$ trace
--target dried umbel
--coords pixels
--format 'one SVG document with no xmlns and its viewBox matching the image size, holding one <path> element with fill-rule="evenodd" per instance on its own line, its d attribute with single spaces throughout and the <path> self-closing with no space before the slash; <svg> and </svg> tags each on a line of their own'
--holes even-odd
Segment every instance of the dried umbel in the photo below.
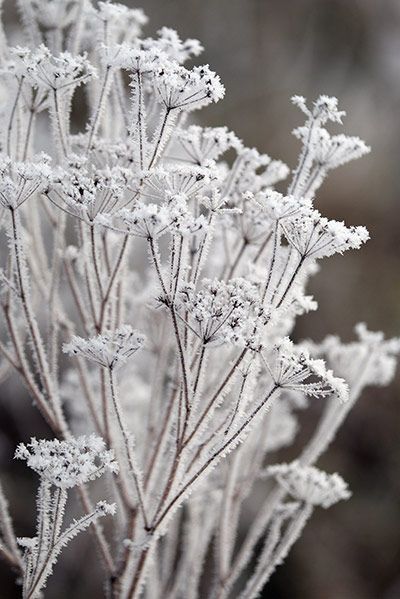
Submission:
<svg viewBox="0 0 400 599">
<path fill-rule="evenodd" d="M 84 357 L 104 367 L 112 370 L 123 366 L 126 362 L 143 344 L 145 339 L 143 335 L 133 329 L 128 324 L 112 332 L 106 332 L 93 338 L 88 339 L 84 339 L 75 335 L 71 341 L 63 346 L 63 352 Z"/>
<path fill-rule="evenodd" d="M 32 439 L 30 443 L 26 445 L 21 443 L 15 453 L 15 458 L 25 460 L 28 466 L 53 485 L 65 489 L 80 485 L 99 477 L 108 469 L 113 472 L 117 472 L 118 468 L 111 451 L 106 450 L 104 440 L 91 434 L 88 438 L 84 436 L 66 441 L 60 441 L 56 440 L 48 441 Z"/>
<path fill-rule="evenodd" d="M 254 341 L 259 328 L 262 324 L 263 312 L 257 287 L 244 279 L 239 278 L 231 280 L 227 283 L 217 280 L 203 280 L 203 288 L 196 293 L 193 285 L 188 284 L 179 290 L 179 297 L 182 304 L 178 313 L 187 313 L 192 330 L 204 344 L 216 344 L 231 343 L 244 346 Z"/>
<path fill-rule="evenodd" d="M 282 487 L 296 499 L 314 506 L 320 506 L 327 508 L 339 501 L 348 499 L 351 495 L 344 480 L 337 474 L 328 475 L 314 467 L 303 467 L 297 462 L 292 463 L 276 465 L 269 467 L 268 471 L 270 475 L 274 476 Z"/>
<path fill-rule="evenodd" d="M 219 599 L 256 597 L 301 533 L 313 510 L 350 497 L 346 484 L 338 475 L 327 475 L 314 467 L 366 385 L 388 385 L 394 373 L 400 343 L 358 324 L 356 341 L 345 345 L 332 335 L 320 344 L 290 341 L 297 317 L 319 306 L 305 289 L 325 257 L 361 247 L 368 239 L 367 229 L 326 218 L 314 207 L 314 196 L 330 171 L 370 151 L 359 138 L 328 133 L 327 126 L 340 124 L 344 116 L 335 98 L 320 95 L 312 105 L 297 96 L 292 99 L 306 119 L 294 132 L 301 145 L 299 160 L 286 189 L 284 182 L 292 170 L 282 162 L 245 145 L 228 128 L 193 125 L 193 112 L 223 99 L 224 85 L 208 65 L 188 67 L 186 62 L 202 53 L 201 43 L 192 39 L 182 40 L 173 29 L 163 28 L 152 38 L 141 35 L 147 19 L 143 12 L 117 3 L 82 0 L 18 0 L 26 42 L 10 50 L 1 36 L 5 101 L 0 114 L 0 236 L 1 379 L 16 374 L 53 433 L 53 440 L 36 440 L 30 417 L 21 421 L 21 434 L 32 441 L 20 444 L 15 454 L 39 475 L 37 530 L 32 538 L 17 539 L 10 514 L 14 511 L 0 489 L 0 554 L 17 573 L 26 599 L 40 596 L 62 548 L 89 525 L 104 572 L 104 593 L 114 599 L 171 599 L 207 597 Z M 308 442 L 287 464 L 270 464 L 283 446 L 289 452 L 309 402 L 319 403 L 323 414 Z M 239 536 L 248 497 L 262 488 L 259 511 Z M 85 513 L 65 527 L 67 496 L 78 493 Z M 96 575 L 83 566 L 78 575 L 92 596 L 102 595 Z M 87 119 L 84 124 L 71 123 L 71 113 Z M 111 514 L 104 531 L 97 520 Z M 103 499 L 92 503 L 92 492 Z"/>
<path fill-rule="evenodd" d="M 348 387 L 344 380 L 333 375 L 333 371 L 328 369 L 324 360 L 311 358 L 307 351 L 301 350 L 294 348 L 292 343 L 288 338 L 284 338 L 281 342 L 274 347 L 271 353 L 271 359 L 264 357 L 263 351 L 261 354 L 266 365 L 276 385 L 284 389 L 289 389 L 293 391 L 299 391 L 307 396 L 316 397 L 322 397 L 334 395 L 343 402 L 348 401 L 349 391 Z M 272 363 L 270 367 L 268 360 Z"/>
</svg>

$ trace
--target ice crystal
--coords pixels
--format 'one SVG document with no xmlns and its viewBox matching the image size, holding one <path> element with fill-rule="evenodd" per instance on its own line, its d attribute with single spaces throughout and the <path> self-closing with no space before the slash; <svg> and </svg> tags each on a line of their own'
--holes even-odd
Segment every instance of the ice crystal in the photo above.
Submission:
<svg viewBox="0 0 400 599">
<path fill-rule="evenodd" d="M 84 162 L 79 160 L 69 166 L 68 170 L 60 167 L 54 170 L 51 185 L 49 185 L 46 194 L 53 204 L 72 215 L 88 223 L 93 223 L 97 215 L 102 212 L 113 213 L 129 202 L 129 172 L 119 166 L 103 169 L 89 170 Z"/>
<path fill-rule="evenodd" d="M 313 104 L 311 109 L 307 108 L 306 99 L 302 96 L 296 96 L 298 95 L 292 97 L 293 104 L 300 108 L 309 118 L 324 124 L 329 121 L 341 123 L 343 117 L 346 113 L 343 111 L 338 110 L 338 102 L 337 98 L 324 95 L 321 95 Z"/>
</svg>

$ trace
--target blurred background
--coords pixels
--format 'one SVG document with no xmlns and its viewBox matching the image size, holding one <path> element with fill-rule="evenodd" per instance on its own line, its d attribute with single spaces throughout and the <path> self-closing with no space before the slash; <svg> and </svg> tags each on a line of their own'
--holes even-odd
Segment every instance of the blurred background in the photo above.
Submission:
<svg viewBox="0 0 400 599">
<path fill-rule="evenodd" d="M 206 48 L 200 60 L 209 64 L 220 76 L 226 87 L 226 99 L 198 114 L 202 122 L 212 125 L 227 125 L 249 145 L 295 166 L 300 143 L 291 135 L 292 128 L 301 124 L 302 115 L 289 103 L 292 94 L 301 94 L 312 100 L 321 93 L 338 96 L 341 108 L 347 111 L 343 131 L 361 137 L 373 148 L 370 155 L 335 171 L 319 193 L 317 206 L 328 217 L 368 226 L 372 240 L 360 251 L 325 260 L 322 270 L 313 280 L 310 289 L 321 306 L 318 311 L 300 320 L 295 333 L 297 338 L 311 337 L 316 341 L 333 332 L 350 341 L 355 323 L 365 321 L 372 330 L 383 330 L 389 337 L 400 333 L 400 0 L 145 0 L 141 3 L 124 1 L 132 6 L 142 6 L 150 20 L 146 33 L 151 36 L 163 25 L 176 28 L 181 37 L 197 37 Z M 398 599 L 400 595 L 400 379 L 399 375 L 388 389 L 373 389 L 365 393 L 339 434 L 334 446 L 319 464 L 330 472 L 339 470 L 355 494 L 350 502 L 339 504 L 327 512 L 318 510 L 285 564 L 274 576 L 265 597 L 275 599 Z M 15 439 L 19 439 L 18 407 L 16 398 L 12 405 L 0 403 L 1 467 L 6 474 Z M 0 599 L 14 596 L 13 586 L 1 569 Z M 81 587 L 78 594 L 71 571 L 68 576 L 66 597 L 89 597 Z M 6 23 L 12 24 L 14 17 L 14 0 L 7 0 L 4 7 Z M 21 510 L 28 512 L 27 498 L 20 494 Z M 31 416 L 35 423 L 38 417 L 32 409 Z M 27 479 L 25 471 L 18 485 Z"/>
</svg>

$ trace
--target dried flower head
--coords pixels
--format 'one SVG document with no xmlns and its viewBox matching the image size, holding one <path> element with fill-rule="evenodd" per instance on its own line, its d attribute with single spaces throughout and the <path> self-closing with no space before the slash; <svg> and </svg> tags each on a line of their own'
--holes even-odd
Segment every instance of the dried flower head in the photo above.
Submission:
<svg viewBox="0 0 400 599">
<path fill-rule="evenodd" d="M 192 111 L 222 99 L 225 91 L 218 75 L 209 69 L 208 65 L 201 66 L 188 70 L 181 66 L 173 66 L 172 64 L 170 68 L 160 70 L 156 76 L 156 88 L 159 99 L 164 105 L 167 110 Z"/>
<path fill-rule="evenodd" d="M 4 207 L 13 209 L 17 209 L 33 196 L 42 192 L 47 189 L 52 178 L 52 171 L 50 167 L 50 158 L 44 154 L 40 154 L 34 161 L 28 162 L 17 162 L 12 160 L 4 155 L 0 156 L 0 204 Z"/>
<path fill-rule="evenodd" d="M 31 50 L 27 48 L 16 47 L 13 52 L 14 56 L 20 60 L 25 69 L 25 76 L 30 81 L 33 86 L 55 91 L 56 90 L 66 91 L 77 86 L 91 78 L 96 76 L 96 72 L 94 68 L 85 56 L 77 56 L 73 55 L 68 52 L 62 52 L 57 56 L 53 55 L 46 46 L 42 44 L 35 50 Z"/>
<path fill-rule="evenodd" d="M 302 258 L 313 259 L 319 259 L 351 249 L 359 249 L 369 238 L 368 230 L 363 226 L 354 226 L 348 227 L 342 222 L 332 220 L 322 217 L 318 211 L 304 207 L 289 217 L 285 218 L 281 223 L 282 229 L 289 243 L 299 254 Z"/>
<path fill-rule="evenodd" d="M 112 451 L 107 450 L 103 439 L 94 435 L 89 435 L 63 441 L 55 440 L 37 440 L 33 437 L 28 444 L 19 444 L 15 453 L 15 458 L 25 460 L 28 466 L 53 485 L 65 489 L 71 488 L 99 477 L 107 470 L 116 473 L 118 469 Z"/>
<path fill-rule="evenodd" d="M 284 338 L 281 342 L 276 345 L 271 355 L 270 359 L 264 357 L 264 362 L 274 381 L 278 385 L 283 388 L 299 391 L 307 395 L 315 397 L 325 397 L 330 395 L 334 395 L 341 401 L 345 402 L 348 398 L 348 387 L 344 380 L 334 376 L 332 370 L 327 369 L 325 362 L 321 359 L 314 359 L 310 357 L 307 351 L 296 348 L 288 338 Z"/>
<path fill-rule="evenodd" d="M 92 6 L 89 9 L 90 14 L 99 20 L 99 35 L 104 35 L 105 30 L 107 32 L 105 42 L 110 43 L 133 42 L 140 34 L 144 25 L 149 21 L 142 9 L 130 8 L 120 3 L 116 3 L 108 1 L 99 1 L 97 10 L 93 10 Z"/>
<path fill-rule="evenodd" d="M 68 169 L 60 167 L 54 170 L 51 184 L 48 188 L 46 194 L 51 202 L 69 214 L 89 224 L 93 223 L 98 214 L 104 212 L 110 215 L 116 212 L 123 207 L 130 204 L 132 195 L 130 188 L 132 178 L 128 170 L 117 166 L 101 169 L 90 168 L 85 160 L 76 159 L 73 163 L 70 159 Z"/>
<path fill-rule="evenodd" d="M 256 343 L 257 337 L 256 332 L 262 321 L 263 313 L 260 301 L 258 288 L 243 278 L 231 279 L 228 283 L 216 280 L 204 280 L 202 289 L 196 292 L 194 286 L 189 284 L 182 287 L 179 293 L 181 304 L 182 313 L 187 312 L 192 329 L 204 344 L 214 344 L 231 343 L 242 346 L 248 346 Z"/>
<path fill-rule="evenodd" d="M 148 38 L 142 41 L 142 46 L 145 48 L 152 48 L 159 54 L 160 52 L 166 55 L 169 60 L 182 64 L 189 59 L 202 54 L 203 48 L 198 39 L 190 39 L 182 40 L 174 29 L 167 27 L 162 27 L 158 32 L 158 38 Z"/>
<path fill-rule="evenodd" d="M 347 484 L 337 473 L 330 475 L 314 467 L 302 466 L 299 462 L 295 461 L 289 464 L 281 464 L 268 467 L 268 473 L 276 478 L 281 486 L 296 499 L 312 505 L 327 508 L 341 500 L 347 500 L 352 494 L 348 489 Z"/>
<path fill-rule="evenodd" d="M 143 194 L 153 201 L 156 200 L 160 201 L 171 198 L 173 196 L 184 196 L 188 199 L 194 198 L 201 193 L 205 193 L 212 180 L 216 180 L 217 174 L 209 163 L 207 167 L 193 166 L 173 166 L 167 169 L 160 167 L 154 170 L 152 174 L 146 179 Z"/>
<path fill-rule="evenodd" d="M 327 171 L 332 170 L 351 161 L 359 158 L 369 153 L 370 149 L 360 137 L 348 136 L 343 134 L 335 135 L 330 135 L 326 129 L 321 127 L 316 132 L 318 139 L 314 149 L 314 159 L 321 169 Z M 294 132 L 295 136 L 305 144 L 306 138 L 308 131 L 307 127 L 299 127 Z"/>
<path fill-rule="evenodd" d="M 292 96 L 292 103 L 299 108 L 311 119 L 316 121 L 322 125 L 328 121 L 340 123 L 342 122 L 342 118 L 346 113 L 343 111 L 338 110 L 338 102 L 337 98 L 324 95 L 319 96 L 317 100 L 315 100 L 311 109 L 307 107 L 306 99 L 302 96 Z"/>
<path fill-rule="evenodd" d="M 187 236 L 199 232 L 204 232 L 207 228 L 207 219 L 202 215 L 194 217 L 188 208 L 187 199 L 184 194 L 169 196 L 169 201 L 161 205 L 151 203 L 147 204 L 140 202 L 136 202 L 135 206 L 132 210 L 126 209 L 122 209 L 115 213 L 114 217 L 109 214 L 99 214 L 94 221 L 98 225 L 109 228 L 115 231 L 131 235 L 149 240 L 151 239 L 155 240 L 165 233 L 178 234 L 183 236 Z"/>
<path fill-rule="evenodd" d="M 204 128 L 196 125 L 192 125 L 187 128 L 178 130 L 176 134 L 176 138 L 184 152 L 185 156 L 192 162 L 202 166 L 212 160 L 217 160 L 223 154 L 232 148 L 240 150 L 242 143 L 235 134 L 226 127 L 208 127 Z"/>
<path fill-rule="evenodd" d="M 340 123 L 344 114 L 335 98 L 322 95 L 311 105 L 298 95 L 292 99 L 303 113 L 303 124 L 294 131 L 302 148 L 295 168 L 243 144 L 227 127 L 199 127 L 188 113 L 222 99 L 225 87 L 209 66 L 186 66 L 186 62 L 203 51 L 198 39 L 181 39 L 175 30 L 165 27 L 152 37 L 141 36 L 148 17 L 141 11 L 110 0 L 17 0 L 28 48 L 9 49 L 0 28 L 3 81 L 0 154 L 0 233 L 6 241 L 0 267 L 0 302 L 5 325 L 0 327 L 0 380 L 14 369 L 57 438 L 19 445 L 15 455 L 40 475 L 37 497 L 37 527 L 32 539 L 16 540 L 0 487 L 0 555 L 18 568 L 24 599 L 39 599 L 63 547 L 91 525 L 107 574 L 107 590 L 117 599 L 141 595 L 198 598 L 209 563 L 216 574 L 214 596 L 253 599 L 295 542 L 316 504 L 326 507 L 350 494 L 338 475 L 328 475 L 311 467 L 325 450 L 364 386 L 386 384 L 392 378 L 400 344 L 358 325 L 356 342 L 345 345 L 333 336 L 319 344 L 290 342 L 297 316 L 318 307 L 305 288 L 323 257 L 362 245 L 368 238 L 367 229 L 325 219 L 312 205 L 317 190 L 330 171 L 370 150 L 359 138 L 329 134 L 326 126 Z M 296 462 L 268 467 L 269 454 L 292 443 L 301 421 L 297 413 L 310 405 L 309 397 L 326 398 L 324 414 Z M 115 512 L 115 503 L 91 502 L 84 484 L 107 471 L 118 473 L 117 484 L 97 481 L 96 492 L 117 502 L 121 516 L 103 530 L 97 519 Z M 267 475 L 280 481 L 274 490 L 267 485 L 257 504 L 258 513 L 243 537 L 237 535 L 246 506 Z M 84 508 L 80 518 L 67 519 L 68 490 L 78 485 Z M 78 331 L 62 349 L 77 358 L 61 365 L 61 339 Z M 156 555 L 162 535 L 161 569 L 147 557 Z M 290 175 L 287 190 L 277 193 L 275 185 Z M 145 336 L 124 321 L 146 332 L 146 352 L 128 362 L 145 344 Z M 100 436 L 73 437 L 95 429 Z M 37 153 L 44 147 L 52 159 Z M 185 518 L 174 517 L 183 506 Z"/>
<path fill-rule="evenodd" d="M 63 351 L 68 354 L 73 355 L 79 355 L 104 367 L 112 369 L 116 369 L 120 367 L 135 353 L 143 346 L 145 340 L 145 336 L 128 325 L 124 325 L 112 332 L 106 332 L 98 336 L 87 339 L 82 338 L 78 336 L 73 336 L 70 342 L 63 345 Z"/>
</svg>

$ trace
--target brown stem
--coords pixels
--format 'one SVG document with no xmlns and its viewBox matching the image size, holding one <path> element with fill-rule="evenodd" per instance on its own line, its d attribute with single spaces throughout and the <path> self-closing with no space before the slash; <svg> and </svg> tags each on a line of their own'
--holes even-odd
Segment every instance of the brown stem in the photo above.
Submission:
<svg viewBox="0 0 400 599">
<path fill-rule="evenodd" d="M 192 485 L 210 465 L 226 451 L 244 431 L 279 387 L 276 383 L 266 396 L 247 418 L 237 431 L 222 445 L 222 447 L 215 451 L 205 463 L 190 479 L 171 500 L 167 505 L 154 524 L 153 530 L 157 529 L 172 508 L 177 502 L 189 489 Z"/>
</svg>

